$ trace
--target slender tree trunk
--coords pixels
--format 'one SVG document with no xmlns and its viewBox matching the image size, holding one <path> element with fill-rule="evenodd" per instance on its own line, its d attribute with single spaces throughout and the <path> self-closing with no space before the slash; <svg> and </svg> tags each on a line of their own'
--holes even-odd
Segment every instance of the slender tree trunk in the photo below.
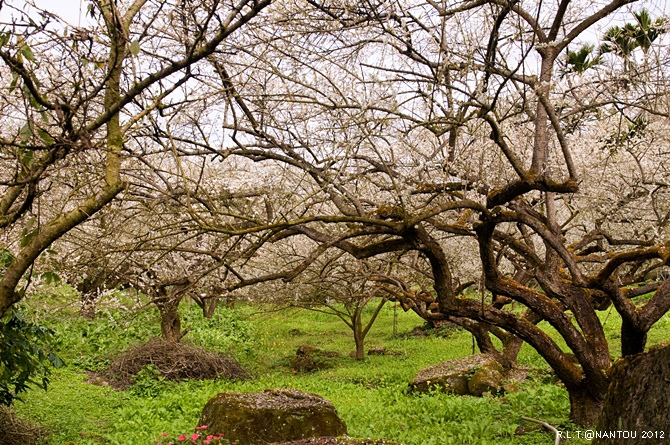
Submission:
<svg viewBox="0 0 670 445">
<path fill-rule="evenodd" d="M 366 332 L 363 328 L 362 321 L 362 311 L 363 307 L 357 306 L 354 311 L 354 315 L 352 320 L 353 324 L 353 329 L 355 345 L 356 346 L 355 357 L 356 360 L 360 361 L 364 360 L 364 341 Z"/>
<path fill-rule="evenodd" d="M 354 331 L 354 337 L 356 348 L 355 354 L 355 358 L 358 362 L 364 360 L 365 354 L 364 342 L 364 338 L 362 333 L 362 329 L 358 329 L 361 327 L 358 325 Z"/>
<path fill-rule="evenodd" d="M 219 299 L 217 298 L 213 298 L 206 306 L 203 311 L 203 316 L 206 318 L 211 319 L 213 316 L 217 307 Z"/>
</svg>

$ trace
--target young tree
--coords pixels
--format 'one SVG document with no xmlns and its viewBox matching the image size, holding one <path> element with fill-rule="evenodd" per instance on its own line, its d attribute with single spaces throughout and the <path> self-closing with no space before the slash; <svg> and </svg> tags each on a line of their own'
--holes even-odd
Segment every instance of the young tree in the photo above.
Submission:
<svg viewBox="0 0 670 445">
<path fill-rule="evenodd" d="M 334 316 L 343 321 L 352 332 L 355 345 L 355 360 L 365 360 L 365 339 L 387 301 L 387 292 L 374 280 L 378 273 L 372 261 L 358 261 L 346 258 L 343 252 L 333 252 L 333 254 L 319 258 L 279 293 L 270 298 L 272 302 L 280 306 L 302 308 Z M 372 303 L 374 308 L 366 321 L 364 318 L 365 309 Z"/>
</svg>

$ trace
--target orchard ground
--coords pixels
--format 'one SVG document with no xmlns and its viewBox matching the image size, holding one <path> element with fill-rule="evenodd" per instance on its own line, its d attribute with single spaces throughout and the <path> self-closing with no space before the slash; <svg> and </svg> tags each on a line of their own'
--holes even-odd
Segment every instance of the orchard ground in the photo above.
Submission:
<svg viewBox="0 0 670 445">
<path fill-rule="evenodd" d="M 419 369 L 443 361 L 468 355 L 473 352 L 472 336 L 464 330 L 453 330 L 425 337 L 411 336 L 410 331 L 424 323 L 420 318 L 397 307 L 397 334 L 393 333 L 394 315 L 393 303 L 387 303 L 366 340 L 366 348 L 382 346 L 400 354 L 367 356 L 362 363 L 348 357 L 354 346 L 351 331 L 338 318 L 315 312 L 291 310 L 277 311 L 251 304 L 238 304 L 235 309 L 219 308 L 212 319 L 205 319 L 196 305 L 182 304 L 183 325 L 192 328 L 182 342 L 200 345 L 209 350 L 232 354 L 253 376 L 245 381 L 203 381 L 167 382 L 149 372 L 142 373 L 131 388 L 121 391 L 91 383 L 91 373 L 103 370 L 113 356 L 133 345 L 160 335 L 158 316 L 153 310 L 130 310 L 126 308 L 138 302 L 122 295 L 113 305 L 101 306 L 95 320 L 87 321 L 79 317 L 73 302 L 77 300 L 66 288 L 30 299 L 25 310 L 38 322 L 56 331 L 56 348 L 67 365 L 53 373 L 49 390 L 32 389 L 15 408 L 19 416 L 49 428 L 49 445 L 91 444 L 155 445 L 165 432 L 172 436 L 194 431 L 203 406 L 210 397 L 222 391 L 256 391 L 277 387 L 288 387 L 318 394 L 332 401 L 345 422 L 352 437 L 392 439 L 408 445 L 493 444 L 554 444 L 554 436 L 521 419 L 525 416 L 543 420 L 564 431 L 579 430 L 568 421 L 569 407 L 568 396 L 543 360 L 526 344 L 519 355 L 519 364 L 534 369 L 519 391 L 495 397 L 462 397 L 443 394 L 414 395 L 407 392 L 407 384 Z M 340 353 L 340 357 L 329 359 L 331 368 L 311 373 L 300 373 L 290 367 L 288 360 L 302 343 Z M 600 314 L 614 349 L 619 335 L 620 319 L 614 310 Z M 650 332 L 650 346 L 670 338 L 670 315 L 665 315 Z M 584 440 L 572 439 L 561 443 L 584 444 Z"/>
</svg>

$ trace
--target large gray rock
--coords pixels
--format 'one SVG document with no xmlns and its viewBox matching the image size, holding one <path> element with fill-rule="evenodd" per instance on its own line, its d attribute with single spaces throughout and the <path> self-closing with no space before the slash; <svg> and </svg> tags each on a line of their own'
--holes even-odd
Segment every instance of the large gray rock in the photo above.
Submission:
<svg viewBox="0 0 670 445">
<path fill-rule="evenodd" d="M 605 406 L 597 425 L 596 431 L 609 433 L 593 440 L 593 445 L 658 445 L 670 443 L 670 397 L 668 397 L 668 388 L 670 384 L 670 346 L 666 345 L 644 353 L 623 358 L 615 363 L 611 372 L 611 382 L 605 402 Z M 616 433 L 624 430 L 626 433 Z"/>
<path fill-rule="evenodd" d="M 320 396 L 291 389 L 269 389 L 262 392 L 250 393 L 221 393 L 209 400 L 203 410 L 199 425 L 208 427 L 202 433 L 209 434 L 223 434 L 226 439 L 247 445 L 256 445 L 315 437 L 332 437 L 347 434 L 346 425 L 339 417 L 333 404 Z"/>
<path fill-rule="evenodd" d="M 461 395 L 471 395 L 480 396 L 487 392 L 491 393 L 499 391 L 502 387 L 503 381 L 503 366 L 493 357 L 486 354 L 478 354 L 441 363 L 421 370 L 410 384 L 411 391 L 426 392 L 436 390 Z"/>
</svg>

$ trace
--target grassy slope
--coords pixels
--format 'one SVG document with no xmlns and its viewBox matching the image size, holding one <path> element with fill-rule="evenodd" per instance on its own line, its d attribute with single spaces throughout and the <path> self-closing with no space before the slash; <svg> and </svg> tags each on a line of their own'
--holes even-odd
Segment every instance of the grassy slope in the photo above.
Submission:
<svg viewBox="0 0 670 445">
<path fill-rule="evenodd" d="M 319 394 L 332 401 L 347 424 L 350 436 L 398 439 L 409 445 L 490 444 L 551 444 L 554 440 L 545 432 L 531 432 L 522 436 L 512 435 L 523 415 L 542 419 L 568 430 L 574 430 L 567 420 L 569 405 L 566 392 L 541 374 L 524 384 L 522 391 L 498 398 L 457 397 L 441 394 L 418 396 L 406 394 L 407 383 L 420 368 L 472 353 L 472 339 L 466 332 L 456 332 L 448 338 L 419 338 L 403 335 L 422 322 L 415 315 L 398 312 L 398 337 L 392 335 L 393 311 L 389 304 L 368 336 L 366 346 L 383 346 L 403 353 L 398 356 L 372 356 L 361 363 L 347 357 L 354 344 L 347 327 L 335 317 L 312 312 L 258 312 L 258 308 L 247 306 L 234 311 L 222 310 L 214 320 L 202 320 L 196 307 L 184 308 L 184 324 L 194 329 L 185 339 L 216 349 L 230 351 L 252 371 L 255 379 L 245 382 L 186 382 L 178 384 L 146 383 L 139 392 L 122 392 L 87 384 L 84 370 L 102 366 L 107 355 L 158 333 L 155 315 L 147 311 L 129 318 L 123 311 L 106 311 L 94 322 L 86 322 L 63 310 L 52 316 L 41 315 L 41 321 L 49 324 L 59 333 L 60 349 L 69 366 L 54 373 L 50 390 L 46 393 L 36 390 L 27 394 L 26 403 L 17 405 L 19 412 L 52 428 L 51 445 L 108 443 L 126 445 L 154 445 L 163 431 L 175 434 L 192 431 L 208 398 L 221 391 L 254 391 L 274 387 L 291 387 Z M 302 343 L 340 352 L 344 356 L 335 360 L 334 368 L 307 375 L 295 374 L 285 363 L 285 357 L 293 354 Z M 531 348 L 523 346 L 520 363 L 546 369 L 546 365 Z M 653 343 L 666 339 L 670 317 L 665 316 L 649 336 Z M 606 327 L 611 338 L 617 338 L 619 321 L 613 312 L 607 317 Z"/>
</svg>

